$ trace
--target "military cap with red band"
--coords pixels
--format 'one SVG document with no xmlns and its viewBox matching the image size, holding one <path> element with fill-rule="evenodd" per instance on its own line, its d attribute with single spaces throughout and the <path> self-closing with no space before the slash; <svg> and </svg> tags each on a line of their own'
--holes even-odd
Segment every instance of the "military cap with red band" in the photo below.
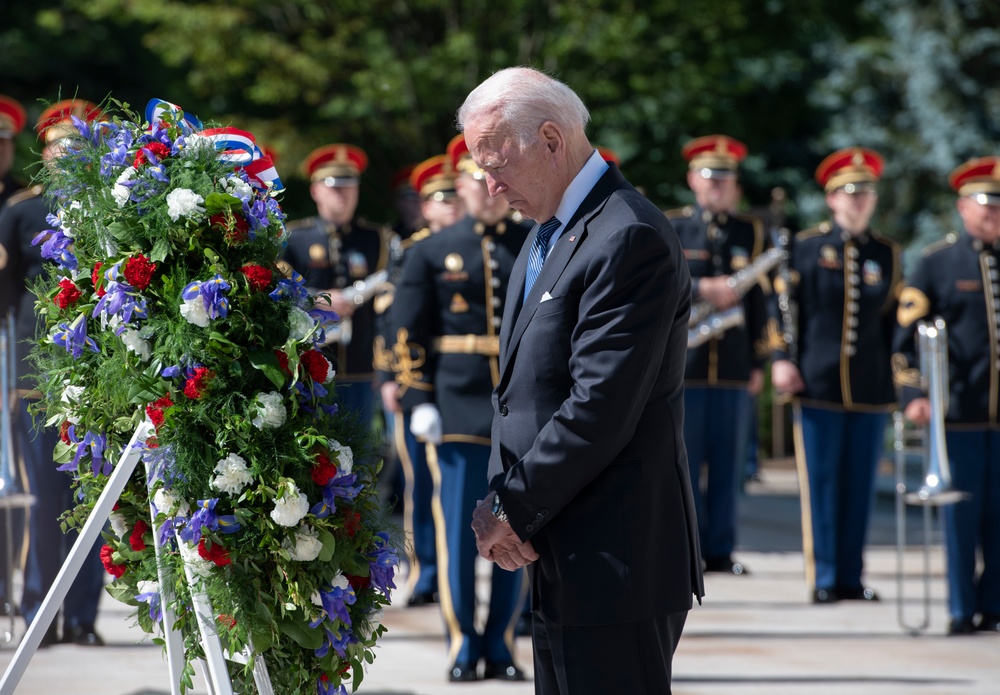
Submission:
<svg viewBox="0 0 1000 695">
<path fill-rule="evenodd" d="M 27 118 L 26 112 L 20 103 L 12 98 L 0 94 L 0 138 L 12 138 L 24 128 Z"/>
<path fill-rule="evenodd" d="M 731 178 L 735 176 L 739 163 L 747 156 L 747 148 L 745 144 L 729 136 L 718 134 L 714 134 L 697 138 L 688 142 L 682 147 L 681 154 L 689 163 L 689 170 L 699 172 L 702 177 L 711 179 L 720 178 Z"/>
<path fill-rule="evenodd" d="M 320 147 L 312 151 L 307 157 L 304 163 L 304 169 L 311 182 L 323 182 L 329 187 L 350 186 L 357 185 L 360 174 L 367 168 L 368 160 L 366 153 L 360 148 L 350 144 L 336 143 Z"/>
<path fill-rule="evenodd" d="M 983 205 L 1000 206 L 1000 157 L 988 156 L 969 160 L 953 170 L 949 176 L 949 182 L 952 188 L 961 196 L 971 197 Z"/>
<path fill-rule="evenodd" d="M 390 181 L 390 187 L 394 192 L 404 187 L 410 187 L 410 176 L 414 168 L 414 164 L 408 164 L 398 169 L 393 175 Z"/>
<path fill-rule="evenodd" d="M 452 165 L 455 171 L 461 173 L 466 173 L 478 180 L 482 180 L 485 175 L 483 171 L 474 161 L 468 147 L 463 134 L 459 134 L 452 139 L 449 143 L 446 150 L 451 160 Z"/>
<path fill-rule="evenodd" d="M 35 127 L 41 139 L 47 143 L 51 142 L 62 137 L 73 136 L 78 136 L 79 132 L 72 123 L 72 117 L 77 117 L 80 121 L 89 122 L 99 120 L 103 114 L 102 109 L 94 103 L 80 99 L 69 99 L 57 102 L 46 108 L 40 116 Z"/>
<path fill-rule="evenodd" d="M 878 153 L 871 149 L 859 147 L 851 147 L 836 151 L 825 158 L 817 168 L 815 175 L 816 181 L 829 193 L 843 187 L 848 194 L 874 189 L 874 184 L 880 179 L 884 165 L 884 160 Z"/>
<path fill-rule="evenodd" d="M 411 184 L 423 199 L 443 200 L 455 196 L 455 181 L 457 177 L 450 155 L 444 154 L 434 156 L 416 165 L 410 177 Z"/>
</svg>

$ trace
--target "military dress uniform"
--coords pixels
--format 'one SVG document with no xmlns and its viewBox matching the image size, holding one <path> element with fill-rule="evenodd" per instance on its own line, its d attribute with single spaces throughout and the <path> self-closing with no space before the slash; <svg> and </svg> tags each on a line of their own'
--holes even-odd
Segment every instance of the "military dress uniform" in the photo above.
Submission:
<svg viewBox="0 0 1000 695">
<path fill-rule="evenodd" d="M 953 488 L 967 493 L 967 499 L 941 507 L 948 575 L 950 633 L 971 632 L 975 616 L 980 614 L 979 629 L 1000 631 L 1000 242 L 984 243 L 964 230 L 925 248 L 900 298 L 893 366 L 903 408 L 922 394 L 915 341 L 916 321 L 941 317 L 947 326 L 948 369 L 945 432 Z M 961 195 L 981 198 L 982 204 L 1000 207 L 1000 157 L 986 157 L 967 162 L 951 173 L 951 184 Z M 982 560 L 982 570 L 977 573 L 977 549 Z"/>
<path fill-rule="evenodd" d="M 877 464 L 883 449 L 885 425 L 894 400 L 890 363 L 894 318 L 903 277 L 898 246 L 867 231 L 853 236 L 832 223 L 802 231 L 792 239 L 789 265 L 794 284 L 791 288 L 775 287 L 775 295 L 785 291 L 798 309 L 798 326 L 777 328 L 777 318 L 771 329 L 772 360 L 789 360 L 792 353 L 784 336 L 796 335 L 797 366 L 805 388 L 793 400 L 794 438 L 800 485 L 803 540 L 807 583 L 813 590 L 813 602 L 828 603 L 841 599 L 876 600 L 877 594 L 862 585 L 863 551 Z M 817 169 L 817 178 L 830 192 L 841 186 L 873 185 L 882 171 L 882 158 L 872 151 L 854 148 L 833 153 Z"/>
<path fill-rule="evenodd" d="M 285 264 L 302 275 L 311 293 L 325 292 L 331 289 L 342 290 L 385 268 L 388 262 L 388 232 L 382 227 L 355 216 L 348 224 L 336 225 L 317 216 L 288 223 L 289 238 L 282 259 Z M 375 402 L 374 392 L 373 347 L 375 336 L 375 311 L 370 301 L 356 307 L 352 316 L 342 322 L 343 327 L 350 326 L 350 336 L 328 343 L 324 349 L 333 359 L 337 373 L 337 401 L 347 410 L 357 413 L 359 420 L 367 426 L 373 421 Z M 312 181 L 329 181 L 331 186 L 347 184 L 356 186 L 358 177 L 367 164 L 367 158 L 359 148 L 342 144 L 334 144 L 315 149 L 307 158 L 306 167 Z"/>
<path fill-rule="evenodd" d="M 34 186 L 13 196 L 0 214 L 0 247 L 6 263 L 0 269 L 0 281 L 13 289 L 11 300 L 14 309 L 19 408 L 16 427 L 19 447 L 26 468 L 29 492 L 35 499 L 29 513 L 29 540 L 20 609 L 28 625 L 33 621 L 73 544 L 76 533 L 64 534 L 60 528 L 59 517 L 74 505 L 71 476 L 58 470 L 52 456 L 60 437 L 54 427 L 35 428 L 28 406 L 39 398 L 32 375 L 35 370 L 28 357 L 39 325 L 35 312 L 35 296 L 29 289 L 46 270 L 40 245 L 32 245 L 33 237 L 52 226 L 45 219 L 52 209 L 41 186 Z M 103 643 L 94 628 L 103 582 L 104 571 L 99 554 L 100 539 L 85 560 L 63 603 L 62 640 L 87 645 L 99 645 Z M 67 100 L 53 104 L 42 113 L 38 125 L 40 135 L 46 143 L 77 132 L 69 121 L 71 114 L 89 122 L 101 112 L 95 105 L 79 100 Z M 43 637 L 43 646 L 58 641 L 57 625 L 54 621 Z"/>
<path fill-rule="evenodd" d="M 736 543 L 736 492 L 742 477 L 743 460 L 749 431 L 751 398 L 746 389 L 753 369 L 762 369 L 766 355 L 762 341 L 767 323 L 764 285 L 758 283 L 741 298 L 746 323 L 727 330 L 723 335 L 688 350 L 685 371 L 685 441 L 698 518 L 702 554 L 708 570 L 744 573 L 744 567 L 730 559 Z M 766 248 L 767 238 L 763 222 L 754 216 L 729 212 L 714 214 L 696 204 L 665 212 L 679 238 L 692 276 L 692 302 L 699 302 L 698 283 L 701 278 L 732 275 L 752 262 Z M 734 177 L 737 164 L 745 155 L 745 146 L 726 136 L 707 136 L 691 142 L 682 150 L 692 170 L 703 171 L 710 177 Z M 702 465 L 706 466 L 707 479 L 702 483 Z"/>
</svg>

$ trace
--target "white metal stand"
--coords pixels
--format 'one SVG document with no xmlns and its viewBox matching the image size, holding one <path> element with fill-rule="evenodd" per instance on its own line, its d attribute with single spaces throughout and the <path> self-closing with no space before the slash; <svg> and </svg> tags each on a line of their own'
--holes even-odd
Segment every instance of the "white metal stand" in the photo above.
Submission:
<svg viewBox="0 0 1000 695">
<path fill-rule="evenodd" d="M 13 695 L 29 661 L 39 647 L 42 637 L 53 621 L 88 553 L 94 546 L 104 525 L 137 465 L 141 452 L 140 445 L 153 433 L 153 425 L 145 419 L 135 430 L 47 595 L 21 642 L 0 683 L 0 695 Z M 185 563 L 185 572 L 191 591 L 193 605 L 207 662 L 207 681 L 212 695 L 234 695 L 226 664 L 227 659 L 215 628 L 213 607 L 189 565 Z M 174 615 L 170 609 L 173 599 L 159 541 L 159 528 L 153 523 L 154 548 L 157 560 L 163 624 L 172 695 L 180 695 L 180 682 L 184 664 L 182 635 L 174 628 Z M 264 658 L 256 658 L 249 648 L 242 655 L 230 655 L 230 660 L 246 663 L 248 659 L 254 662 L 253 674 L 259 695 L 274 695 Z"/>
</svg>

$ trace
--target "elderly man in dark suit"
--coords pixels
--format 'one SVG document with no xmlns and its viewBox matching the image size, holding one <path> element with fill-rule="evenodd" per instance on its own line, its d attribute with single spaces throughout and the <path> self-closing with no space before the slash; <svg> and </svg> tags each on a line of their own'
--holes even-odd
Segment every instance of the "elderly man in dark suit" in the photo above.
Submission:
<svg viewBox="0 0 1000 695">
<path fill-rule="evenodd" d="M 569 87 L 533 69 L 515 67 L 495 74 L 469 94 L 457 117 L 475 161 L 485 170 L 491 195 L 504 195 L 514 209 L 542 223 L 530 234 L 512 270 L 500 338 L 500 379 L 495 392 L 489 493 L 477 507 L 472 519 L 481 555 L 507 568 L 528 565 L 532 585 L 536 693 L 567 695 L 615 692 L 669 694 L 672 660 L 693 597 L 703 595 L 697 525 L 683 439 L 683 381 L 690 302 L 690 276 L 679 241 L 662 213 L 625 181 L 617 167 L 604 161 L 585 136 L 588 110 Z"/>
</svg>

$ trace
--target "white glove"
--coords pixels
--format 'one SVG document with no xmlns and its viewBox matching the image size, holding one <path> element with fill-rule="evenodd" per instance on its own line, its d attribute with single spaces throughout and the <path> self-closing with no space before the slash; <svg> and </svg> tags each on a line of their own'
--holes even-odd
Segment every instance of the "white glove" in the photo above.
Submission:
<svg viewBox="0 0 1000 695">
<path fill-rule="evenodd" d="M 440 412 L 434 404 L 424 403 L 415 406 L 412 411 L 410 423 L 410 431 L 419 440 L 425 441 L 438 446 L 442 440 L 442 426 Z"/>
</svg>

